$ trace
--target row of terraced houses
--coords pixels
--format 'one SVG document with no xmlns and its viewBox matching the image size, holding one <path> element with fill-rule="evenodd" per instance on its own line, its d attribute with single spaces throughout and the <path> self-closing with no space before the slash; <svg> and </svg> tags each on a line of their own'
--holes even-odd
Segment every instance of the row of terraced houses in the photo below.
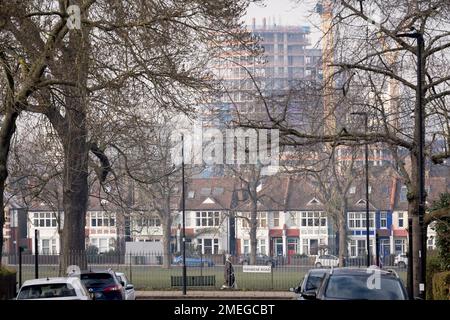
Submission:
<svg viewBox="0 0 450 320">
<path fill-rule="evenodd" d="M 326 203 L 320 190 L 309 178 L 280 176 L 263 179 L 258 186 L 258 204 L 257 251 L 263 254 L 288 257 L 298 254 L 315 255 L 323 253 L 336 253 L 338 249 L 338 234 L 333 218 L 327 211 Z M 203 254 L 221 254 L 227 252 L 237 255 L 250 252 L 250 241 L 248 221 L 242 217 L 249 216 L 253 204 L 245 196 L 239 179 L 222 177 L 216 178 L 191 179 L 187 185 L 186 198 L 186 237 L 193 246 Z M 406 187 L 390 170 L 380 168 L 374 175 L 369 188 L 370 226 L 371 250 L 375 253 L 375 233 L 379 238 L 379 251 L 381 256 L 393 254 L 406 253 L 408 241 L 408 221 Z M 121 213 L 104 200 L 91 197 L 87 216 L 85 232 L 87 245 L 96 246 L 100 253 L 123 248 L 126 241 L 141 242 L 162 242 L 163 231 L 160 218 L 155 214 L 132 213 L 128 216 Z M 39 231 L 38 246 L 41 254 L 58 254 L 60 250 L 59 226 L 63 223 L 63 210 L 55 212 L 41 203 L 26 209 L 11 200 L 6 210 L 5 241 L 5 252 L 17 252 L 19 246 L 26 246 L 33 253 L 35 229 Z M 365 185 L 358 178 L 348 191 L 346 217 L 349 255 L 353 257 L 364 255 L 366 246 L 366 222 Z M 442 174 L 442 170 L 436 173 L 430 172 L 427 177 L 428 203 L 438 198 L 440 193 L 450 192 L 450 180 L 448 174 Z M 180 251 L 181 218 L 179 190 L 175 190 L 173 206 L 173 223 L 171 233 L 171 247 L 173 252 Z M 428 229 L 428 248 L 435 248 L 434 230 Z"/>
</svg>

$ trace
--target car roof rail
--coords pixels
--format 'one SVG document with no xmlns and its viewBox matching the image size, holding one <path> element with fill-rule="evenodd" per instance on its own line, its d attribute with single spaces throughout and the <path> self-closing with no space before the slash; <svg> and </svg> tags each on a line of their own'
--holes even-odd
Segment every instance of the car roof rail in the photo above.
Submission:
<svg viewBox="0 0 450 320">
<path fill-rule="evenodd" d="M 397 278 L 399 278 L 399 276 L 397 272 L 393 269 L 392 269 L 388 268 L 390 269 L 385 269 L 385 271 L 386 271 L 391 274 L 392 274 Z"/>
</svg>

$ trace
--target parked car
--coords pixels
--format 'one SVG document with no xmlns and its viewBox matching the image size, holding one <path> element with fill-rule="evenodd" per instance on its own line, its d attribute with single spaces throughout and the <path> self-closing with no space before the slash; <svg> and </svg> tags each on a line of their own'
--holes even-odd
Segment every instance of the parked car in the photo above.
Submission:
<svg viewBox="0 0 450 320">
<path fill-rule="evenodd" d="M 356 268 L 331 268 L 326 274 L 320 286 L 316 292 L 311 292 L 307 294 L 309 299 L 329 300 L 407 300 L 408 298 L 406 290 L 402 282 L 396 273 L 392 271 L 388 271 L 380 269 Z M 368 279 L 374 276 L 379 276 L 379 286 L 378 288 L 376 279 Z M 369 284 L 373 284 L 372 288 Z"/>
<path fill-rule="evenodd" d="M 264 254 L 257 254 L 256 257 L 256 265 L 270 265 L 274 267 L 278 264 L 276 259 L 271 257 Z M 248 254 L 244 254 L 239 257 L 238 263 L 241 264 L 246 265 L 250 264 L 250 255 Z"/>
<path fill-rule="evenodd" d="M 398 254 L 394 259 L 394 266 L 398 266 L 400 268 L 406 268 L 408 264 L 408 255 L 404 254 Z"/>
<path fill-rule="evenodd" d="M 298 294 L 298 300 L 304 300 L 310 297 L 309 292 L 316 292 L 320 285 L 325 275 L 330 269 L 310 269 L 307 273 L 303 279 L 298 286 L 290 289 L 290 291 Z"/>
<path fill-rule="evenodd" d="M 199 256 L 188 256 L 190 257 L 186 257 L 186 266 L 191 267 L 201 267 L 199 266 L 208 267 L 212 267 L 216 264 L 210 259 Z M 182 265 L 183 263 L 183 256 L 182 255 L 174 257 L 173 262 L 174 264 L 178 265 Z"/>
<path fill-rule="evenodd" d="M 111 269 L 106 271 L 95 271 L 81 272 L 80 277 L 81 281 L 93 296 L 94 300 L 126 300 L 125 284 L 120 281 L 116 275 Z"/>
<path fill-rule="evenodd" d="M 339 265 L 339 258 L 333 255 L 318 255 L 316 258 L 314 265 L 318 268 L 325 267 L 338 267 Z"/>
<path fill-rule="evenodd" d="M 136 299 L 134 286 L 131 284 L 125 274 L 121 272 L 116 272 L 116 275 L 121 282 L 125 288 L 125 292 L 126 296 L 125 300 L 134 300 Z"/>
<path fill-rule="evenodd" d="M 32 300 L 36 299 L 43 300 L 92 300 L 89 293 L 82 283 L 79 278 L 73 277 L 60 277 L 58 278 L 48 278 L 28 280 L 24 282 L 18 293 L 16 300 Z"/>
</svg>

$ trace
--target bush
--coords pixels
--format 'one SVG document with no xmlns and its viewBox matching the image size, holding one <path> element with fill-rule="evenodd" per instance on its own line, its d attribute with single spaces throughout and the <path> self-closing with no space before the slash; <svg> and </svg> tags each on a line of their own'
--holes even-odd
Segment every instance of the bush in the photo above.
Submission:
<svg viewBox="0 0 450 320">
<path fill-rule="evenodd" d="M 16 293 L 16 271 L 5 267 L 0 267 L 0 300 L 8 300 L 14 298 L 14 297 Z"/>
<path fill-rule="evenodd" d="M 450 217 L 444 217 L 434 222 L 434 228 L 436 232 L 436 245 L 438 249 L 442 271 L 450 271 L 450 250 L 448 249 L 450 246 Z M 437 210 L 449 207 L 450 205 L 450 193 L 441 193 L 439 200 L 433 202 L 430 210 Z"/>
<path fill-rule="evenodd" d="M 432 280 L 433 294 L 433 299 L 436 300 L 450 300 L 450 291 L 449 293 L 450 285 L 450 271 L 446 271 L 444 272 L 438 273 L 434 275 Z"/>
<path fill-rule="evenodd" d="M 441 266 L 441 261 L 439 256 L 437 252 L 435 251 L 429 251 L 427 254 L 427 258 L 426 279 L 426 294 L 427 296 L 430 300 L 434 298 L 433 295 L 432 278 L 433 280 L 434 275 L 442 271 Z"/>
<path fill-rule="evenodd" d="M 0 276 L 4 276 L 15 275 L 16 273 L 17 272 L 13 269 L 8 268 L 3 266 L 0 266 Z"/>
</svg>

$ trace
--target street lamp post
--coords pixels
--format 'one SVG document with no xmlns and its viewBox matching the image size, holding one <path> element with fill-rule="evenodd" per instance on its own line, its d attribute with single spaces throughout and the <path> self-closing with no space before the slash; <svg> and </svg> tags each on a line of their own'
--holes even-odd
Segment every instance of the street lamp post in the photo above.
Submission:
<svg viewBox="0 0 450 320">
<path fill-rule="evenodd" d="M 370 226 L 369 203 L 369 177 L 368 172 L 369 168 L 368 159 L 368 144 L 366 141 L 365 148 L 365 187 L 366 197 L 365 201 L 366 205 L 366 239 L 367 261 L 367 267 L 369 267 L 371 263 L 370 244 Z M 368 126 L 368 116 L 366 112 L 353 112 L 352 115 L 359 115 L 364 117 L 364 123 L 365 133 L 367 136 Z"/>
<path fill-rule="evenodd" d="M 186 295 L 187 280 L 186 263 L 186 247 L 185 226 L 185 178 L 184 165 L 185 167 L 184 160 L 184 137 L 182 134 L 181 138 L 182 148 L 182 202 L 182 244 L 183 268 L 182 272 L 183 280 L 183 285 L 182 292 L 183 290 L 183 295 Z"/>
<path fill-rule="evenodd" d="M 425 185 L 424 154 L 425 132 L 424 113 L 423 100 L 424 96 L 423 87 L 423 67 L 424 63 L 423 59 L 424 43 L 423 35 L 418 31 L 413 29 L 415 33 L 404 33 L 395 35 L 398 37 L 405 37 L 417 39 L 417 75 L 416 94 L 415 117 L 415 126 L 417 129 L 414 134 L 414 138 L 416 145 L 414 152 L 416 156 L 418 175 L 418 210 L 419 228 L 420 232 L 417 236 L 420 240 L 420 247 L 418 248 L 419 262 L 419 297 L 425 300 L 426 296 L 425 288 L 426 274 L 426 226 L 424 222 L 425 206 Z"/>
</svg>

